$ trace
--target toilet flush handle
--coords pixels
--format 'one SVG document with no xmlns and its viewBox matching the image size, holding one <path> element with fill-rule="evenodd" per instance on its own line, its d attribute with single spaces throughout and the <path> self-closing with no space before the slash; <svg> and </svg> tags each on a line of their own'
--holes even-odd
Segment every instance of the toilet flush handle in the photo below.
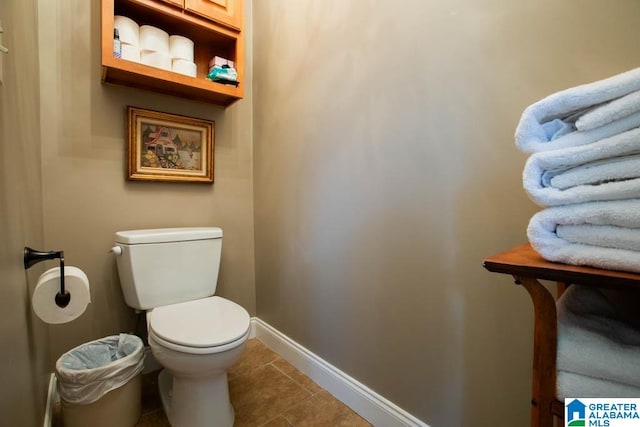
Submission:
<svg viewBox="0 0 640 427">
<path fill-rule="evenodd" d="M 116 255 L 122 255 L 123 250 L 122 249 L 120 246 L 115 246 L 110 249 L 110 252 L 112 252 Z"/>
</svg>

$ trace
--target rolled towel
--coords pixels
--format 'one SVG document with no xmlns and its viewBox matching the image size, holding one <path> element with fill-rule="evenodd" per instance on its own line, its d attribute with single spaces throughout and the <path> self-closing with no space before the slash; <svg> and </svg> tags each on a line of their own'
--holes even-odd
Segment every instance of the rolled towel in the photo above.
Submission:
<svg viewBox="0 0 640 427">
<path fill-rule="evenodd" d="M 605 108 L 602 104 L 621 98 L 640 90 L 640 67 L 600 81 L 578 86 L 555 93 L 527 107 L 522 115 L 515 134 L 516 145 L 524 152 L 531 153 L 588 144 L 630 129 L 640 126 L 640 112 L 632 113 L 627 115 L 609 112 L 615 109 L 615 105 L 597 113 L 599 107 Z M 587 121 L 587 129 L 581 130 L 576 127 L 576 123 L 590 112 L 594 113 Z M 603 124 L 594 128 L 593 121 Z M 617 114 L 622 116 L 618 119 L 610 119 Z M 621 106 L 628 105 L 621 101 Z"/>
<path fill-rule="evenodd" d="M 617 387 L 625 392 L 629 392 L 629 387 L 640 389 L 640 331 L 621 320 L 613 306 L 597 288 L 586 286 L 574 285 L 569 287 L 557 303 L 558 327 L 557 370 L 568 374 L 574 374 L 573 380 L 579 379 L 583 382 L 591 382 L 610 387 Z M 562 388 L 558 377 L 558 389 Z M 587 397 L 580 394 L 574 396 Z"/>
<path fill-rule="evenodd" d="M 630 200 L 600 201 L 551 207 L 538 212 L 531 218 L 527 230 L 527 236 L 533 248 L 546 260 L 574 265 L 592 266 L 606 269 L 628 271 L 640 273 L 640 252 L 633 249 L 640 245 L 638 229 L 640 229 L 640 199 L 628 199 Z M 609 233 L 608 240 L 601 240 L 601 235 Z M 581 235 L 580 239 L 571 236 Z"/>
<path fill-rule="evenodd" d="M 528 158 L 523 171 L 523 187 L 532 201 L 542 206 L 553 206 L 603 200 L 614 200 L 634 198 L 640 198 L 640 128 L 636 128 L 588 145 L 535 153 Z"/>
</svg>

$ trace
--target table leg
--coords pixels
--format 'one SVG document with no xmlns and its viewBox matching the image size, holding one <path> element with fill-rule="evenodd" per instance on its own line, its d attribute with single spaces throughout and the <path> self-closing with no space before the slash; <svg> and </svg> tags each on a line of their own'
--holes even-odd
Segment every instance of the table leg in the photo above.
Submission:
<svg viewBox="0 0 640 427">
<path fill-rule="evenodd" d="M 528 292 L 533 302 L 535 315 L 534 332 L 534 344 L 532 390 L 531 427 L 553 427 L 553 416 L 551 410 L 551 405 L 555 401 L 556 385 L 557 322 L 556 303 L 551 293 L 534 277 L 528 277 L 514 276 L 517 284 L 521 284 Z"/>
</svg>

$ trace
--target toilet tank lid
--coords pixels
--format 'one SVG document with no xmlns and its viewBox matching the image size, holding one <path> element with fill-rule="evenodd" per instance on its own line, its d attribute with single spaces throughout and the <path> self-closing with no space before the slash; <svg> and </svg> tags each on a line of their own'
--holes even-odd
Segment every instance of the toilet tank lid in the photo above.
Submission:
<svg viewBox="0 0 640 427">
<path fill-rule="evenodd" d="M 160 243 L 211 239 L 222 238 L 223 234 L 221 229 L 217 227 L 185 227 L 183 228 L 174 228 L 152 229 L 134 230 L 120 231 L 115 233 L 115 240 L 117 243 L 130 244 Z"/>
</svg>

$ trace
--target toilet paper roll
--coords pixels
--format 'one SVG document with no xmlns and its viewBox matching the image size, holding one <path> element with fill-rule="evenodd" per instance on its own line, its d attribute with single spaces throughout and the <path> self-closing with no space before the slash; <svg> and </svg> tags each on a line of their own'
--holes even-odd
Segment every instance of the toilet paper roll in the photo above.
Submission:
<svg viewBox="0 0 640 427">
<path fill-rule="evenodd" d="M 171 59 L 168 53 L 160 52 L 148 51 L 144 50 L 140 52 L 140 62 L 146 65 L 171 71 L 172 67 Z"/>
<path fill-rule="evenodd" d="M 171 35 L 169 38 L 170 55 L 172 59 L 181 59 L 185 60 L 189 62 L 194 62 L 194 42 L 188 38 L 178 35 Z"/>
<path fill-rule="evenodd" d="M 53 324 L 59 324 L 69 322 L 83 314 L 87 306 L 91 302 L 90 295 L 90 291 L 88 278 L 84 272 L 78 268 L 71 266 L 65 266 L 65 289 L 71 296 L 69 303 L 66 307 L 59 307 L 55 302 L 55 296 L 60 290 L 60 267 L 52 268 L 44 272 L 40 277 L 35 288 L 32 298 L 32 307 L 37 316 L 46 323 Z"/>
<path fill-rule="evenodd" d="M 139 44 L 139 27 L 137 23 L 131 19 L 125 16 L 116 15 L 114 18 L 114 28 L 118 29 L 120 42 L 136 46 L 140 45 Z"/>
<path fill-rule="evenodd" d="M 195 63 L 181 59 L 172 59 L 172 71 L 185 75 L 193 77 L 196 77 L 197 73 L 197 67 Z"/>
<path fill-rule="evenodd" d="M 141 51 L 146 51 L 161 52 L 169 54 L 169 37 L 168 33 L 156 27 L 148 25 L 142 25 L 139 30 L 139 47 Z"/>
<path fill-rule="evenodd" d="M 140 51 L 138 47 L 131 45 L 122 43 L 121 46 L 121 58 L 127 60 L 135 62 L 140 62 Z"/>
</svg>

